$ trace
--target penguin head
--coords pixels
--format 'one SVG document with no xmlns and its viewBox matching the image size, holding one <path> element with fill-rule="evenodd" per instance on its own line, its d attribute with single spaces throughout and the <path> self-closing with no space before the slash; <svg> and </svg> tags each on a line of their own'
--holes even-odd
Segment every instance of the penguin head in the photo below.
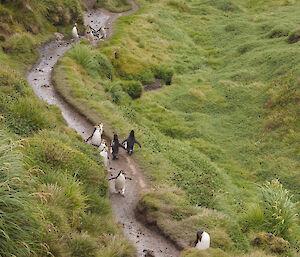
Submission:
<svg viewBox="0 0 300 257">
<path fill-rule="evenodd" d="M 201 242 L 203 234 L 204 231 L 200 230 L 197 232 L 197 238 L 195 242 L 195 245 L 199 242 L 197 241 Z"/>
<path fill-rule="evenodd" d="M 75 27 L 77 28 L 77 23 L 75 23 L 74 26 Z"/>
<path fill-rule="evenodd" d="M 131 130 L 130 135 L 130 137 L 134 137 L 134 130 Z"/>
<path fill-rule="evenodd" d="M 118 140 L 118 135 L 116 134 L 114 134 L 114 138 L 113 139 L 114 141 Z"/>
<path fill-rule="evenodd" d="M 127 173 L 123 170 L 120 170 L 120 171 L 117 177 L 119 177 L 121 175 L 125 176 L 126 174 Z"/>
</svg>

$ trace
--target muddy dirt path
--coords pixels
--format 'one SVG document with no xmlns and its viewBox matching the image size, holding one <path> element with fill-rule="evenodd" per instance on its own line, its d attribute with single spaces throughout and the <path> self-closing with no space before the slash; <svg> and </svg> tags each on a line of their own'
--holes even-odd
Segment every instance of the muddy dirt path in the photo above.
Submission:
<svg viewBox="0 0 300 257">
<path fill-rule="evenodd" d="M 179 251 L 165 238 L 156 232 L 149 229 L 137 220 L 134 213 L 141 191 L 147 188 L 147 182 L 140 171 L 138 166 L 131 157 L 130 158 L 122 148 L 118 160 L 110 161 L 108 169 L 110 172 L 110 176 L 115 176 L 120 169 L 124 169 L 129 177 L 134 179 L 126 182 L 127 187 L 125 194 L 125 198 L 114 192 L 114 179 L 110 183 L 110 199 L 113 207 L 115 218 L 123 227 L 126 235 L 136 246 L 138 256 L 145 256 L 145 251 L 149 250 L 153 251 L 156 257 L 174 257 L 179 256 Z M 53 67 L 57 61 L 71 46 L 69 41 L 64 41 L 58 42 L 54 40 L 40 47 L 40 58 L 36 64 L 26 76 L 28 81 L 36 94 L 43 100 L 60 108 L 65 119 L 69 127 L 73 128 L 85 139 L 90 135 L 93 130 L 93 125 L 85 117 L 80 114 L 58 94 L 53 85 L 52 80 Z M 113 34 L 113 23 L 119 16 L 128 15 L 137 10 L 138 6 L 133 2 L 131 2 L 133 7 L 130 11 L 118 14 L 109 12 L 102 9 L 89 9 L 85 14 L 85 24 L 92 24 L 96 29 L 100 26 L 108 27 L 108 38 Z"/>
</svg>

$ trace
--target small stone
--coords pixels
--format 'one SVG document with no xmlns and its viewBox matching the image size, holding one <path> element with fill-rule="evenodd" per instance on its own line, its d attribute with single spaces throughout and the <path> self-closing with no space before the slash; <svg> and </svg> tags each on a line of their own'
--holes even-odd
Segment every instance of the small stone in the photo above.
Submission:
<svg viewBox="0 0 300 257">
<path fill-rule="evenodd" d="M 145 253 L 145 257 L 155 257 L 154 252 L 155 251 L 150 250 L 146 250 Z"/>
</svg>

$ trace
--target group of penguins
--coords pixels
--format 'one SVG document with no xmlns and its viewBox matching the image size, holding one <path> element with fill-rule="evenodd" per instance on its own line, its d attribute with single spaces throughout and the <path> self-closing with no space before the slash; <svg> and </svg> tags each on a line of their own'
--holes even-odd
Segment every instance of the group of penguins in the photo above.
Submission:
<svg viewBox="0 0 300 257">
<path fill-rule="evenodd" d="M 86 142 L 90 141 L 93 146 L 99 147 L 100 155 L 103 159 L 105 167 L 108 167 L 109 157 L 109 151 L 108 147 L 105 142 L 102 138 L 103 130 L 103 124 L 101 123 L 96 126 L 93 132 L 90 137 L 86 139 Z M 115 134 L 110 146 L 110 151 L 114 160 L 118 159 L 119 149 L 120 147 L 126 150 L 130 156 L 133 152 L 134 144 L 138 144 L 141 148 L 141 144 L 136 140 L 133 129 L 127 138 L 120 144 L 117 133 Z M 131 180 L 131 178 L 125 176 L 125 171 L 121 170 L 117 176 L 108 180 L 115 179 L 115 188 L 116 192 L 122 194 L 120 195 L 125 196 L 125 179 Z"/>
<path fill-rule="evenodd" d="M 141 149 L 141 145 L 135 137 L 134 130 L 131 131 L 128 137 L 120 143 L 117 134 L 115 134 L 110 146 L 111 146 L 111 153 L 114 160 L 118 159 L 119 147 L 125 149 L 130 156 L 133 152 L 134 145 L 137 144 Z M 92 145 L 98 147 L 100 151 L 100 155 L 102 156 L 104 163 L 105 167 L 107 167 L 109 157 L 108 148 L 105 142 L 102 138 L 103 130 L 103 124 L 101 123 L 96 126 L 93 132 L 90 137 L 86 139 L 86 142 L 90 141 Z M 195 243 L 195 247 L 200 250 L 204 250 L 210 248 L 210 237 L 208 233 L 201 230 L 197 232 L 197 237 Z M 127 179 L 131 180 L 131 178 L 125 176 L 126 174 L 124 170 L 121 170 L 117 176 L 109 179 L 110 180 L 115 180 L 115 187 L 116 193 L 120 193 L 123 196 L 125 196 L 125 180 Z"/>
<path fill-rule="evenodd" d="M 93 28 L 89 25 L 86 25 L 86 36 L 92 43 L 95 38 L 100 39 L 105 39 L 106 37 L 106 29 L 109 29 L 102 26 L 97 30 Z M 72 30 L 72 34 L 73 38 L 75 41 L 79 40 L 78 30 L 77 27 L 77 23 L 75 23 L 73 28 Z"/>
</svg>

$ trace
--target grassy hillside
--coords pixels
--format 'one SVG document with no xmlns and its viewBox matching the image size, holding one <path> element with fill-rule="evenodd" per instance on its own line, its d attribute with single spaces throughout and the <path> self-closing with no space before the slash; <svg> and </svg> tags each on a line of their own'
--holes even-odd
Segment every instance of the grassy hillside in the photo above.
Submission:
<svg viewBox="0 0 300 257">
<path fill-rule="evenodd" d="M 92 121 L 103 120 L 124 137 L 133 129 L 144 146 L 133 154 L 143 168 L 146 175 L 152 180 L 155 191 L 146 193 L 139 203 L 138 209 L 147 215 L 146 219 L 155 224 L 181 247 L 190 247 L 196 230 L 202 228 L 209 232 L 212 238 L 212 247 L 221 249 L 231 255 L 249 251 L 255 256 L 262 256 L 260 252 L 255 252 L 252 242 L 259 240 L 259 231 L 265 231 L 284 238 L 292 245 L 289 255 L 296 256 L 296 249 L 299 245 L 299 220 L 296 215 L 299 211 L 299 148 L 300 129 L 299 118 L 299 75 L 300 65 L 299 42 L 300 1 L 205 1 L 162 1 L 140 1 L 142 8 L 135 14 L 117 21 L 115 35 L 97 49 L 89 48 L 83 43 L 72 50 L 60 61 L 55 70 L 55 79 L 59 90 L 67 99 Z M 158 91 L 144 92 L 140 99 L 132 100 L 121 85 L 124 80 L 152 83 L 155 78 L 165 79 L 169 84 Z M 92 57 L 103 54 L 114 67 L 115 79 L 103 75 L 101 67 L 102 62 Z M 286 248 L 277 251 L 266 243 L 258 246 L 266 251 L 286 255 Z M 84 64 L 75 56 L 84 51 L 88 53 Z M 212 252 L 204 256 L 214 256 Z"/>
<path fill-rule="evenodd" d="M 76 0 L 50 1 L 31 1 L 0 1 L 0 158 L 1 231 L 0 242 L 0 256 L 135 256 L 135 248 L 124 236 L 120 227 L 114 221 L 110 204 L 108 198 L 108 183 L 106 179 L 106 171 L 100 158 L 99 153 L 72 130 L 67 127 L 58 108 L 49 105 L 37 98 L 25 79 L 25 73 L 37 59 L 39 55 L 35 48 L 40 44 L 52 38 L 54 31 L 70 30 L 67 24 L 71 24 L 82 21 L 81 2 Z"/>
</svg>

